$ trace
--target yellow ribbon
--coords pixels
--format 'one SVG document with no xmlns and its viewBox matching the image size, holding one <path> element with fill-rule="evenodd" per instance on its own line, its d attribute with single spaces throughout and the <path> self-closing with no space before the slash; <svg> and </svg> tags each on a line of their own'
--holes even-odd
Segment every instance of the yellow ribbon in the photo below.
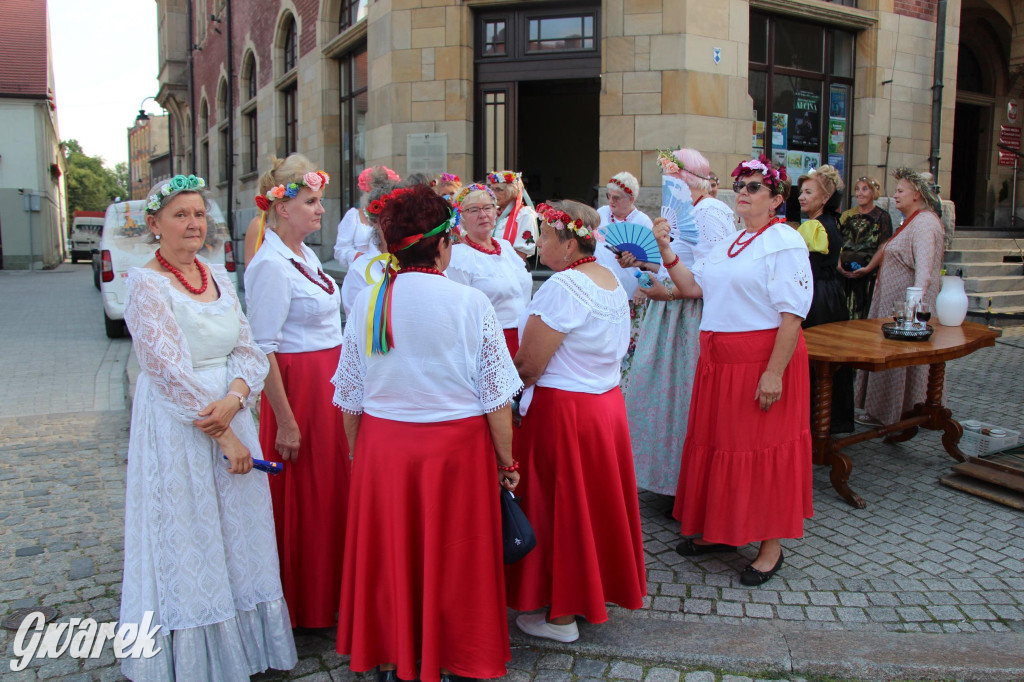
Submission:
<svg viewBox="0 0 1024 682">
<path fill-rule="evenodd" d="M 261 210 L 261 216 L 258 231 L 257 239 L 254 251 L 254 253 L 258 251 L 263 243 L 265 232 L 266 212 Z"/>
<path fill-rule="evenodd" d="M 379 305 L 383 306 L 383 301 L 380 302 L 381 290 L 388 278 L 388 271 L 393 268 L 395 261 L 392 253 L 384 253 L 371 259 L 365 268 L 365 278 L 368 283 L 374 283 L 370 299 L 370 318 L 367 324 L 367 354 L 372 356 L 374 328 L 377 318 L 376 312 Z M 372 270 L 373 264 L 379 261 L 384 263 L 384 270 L 382 276 L 379 280 L 374 280 Z M 386 335 L 387 311 L 382 310 L 380 319 L 381 333 Z"/>
</svg>

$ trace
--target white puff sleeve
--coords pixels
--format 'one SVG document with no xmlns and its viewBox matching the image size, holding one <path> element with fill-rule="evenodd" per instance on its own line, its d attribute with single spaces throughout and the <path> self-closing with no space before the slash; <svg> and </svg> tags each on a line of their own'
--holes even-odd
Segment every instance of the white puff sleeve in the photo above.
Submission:
<svg viewBox="0 0 1024 682">
<path fill-rule="evenodd" d="M 811 274 L 808 252 L 805 248 L 788 248 L 770 253 L 765 256 L 768 273 L 768 294 L 772 306 L 778 313 L 790 313 L 806 319 L 813 297 L 813 282 Z"/>
<path fill-rule="evenodd" d="M 245 278 L 246 300 L 249 323 L 256 342 L 265 354 L 276 353 L 283 339 L 283 329 L 288 316 L 291 302 L 291 283 L 284 269 L 284 261 L 277 259 L 262 259 L 254 262 L 246 269 Z"/>
<path fill-rule="evenodd" d="M 574 285 L 566 278 L 555 275 L 542 285 L 533 298 L 527 311 L 531 315 L 536 315 L 549 327 L 558 332 L 566 334 L 586 323 L 589 312 L 583 305 L 566 287 Z M 585 295 L 582 291 L 577 295 Z"/>
<path fill-rule="evenodd" d="M 235 347 L 227 359 L 228 381 L 238 378 L 243 379 L 250 390 L 247 402 L 251 407 L 255 402 L 256 397 L 262 391 L 265 379 L 269 371 L 269 363 L 265 354 L 255 343 L 250 325 L 242 310 L 235 290 L 225 272 L 215 269 L 214 274 L 223 296 L 228 295 L 232 298 L 234 311 L 238 318 L 240 328 L 238 340 Z"/>
<path fill-rule="evenodd" d="M 489 305 L 482 322 L 476 372 L 478 393 L 485 412 L 493 412 L 504 407 L 524 387 L 507 348 L 503 333 L 493 309 Z"/>
<path fill-rule="evenodd" d="M 344 412 L 357 415 L 363 412 L 364 385 L 367 368 L 365 352 L 360 350 L 359 337 L 360 332 L 365 333 L 365 324 L 350 318 L 345 327 L 339 364 L 335 374 L 331 381 L 335 388 L 333 404 Z"/>
<path fill-rule="evenodd" d="M 128 279 L 124 318 L 132 336 L 133 347 L 141 369 L 152 382 L 158 397 L 169 414 L 178 421 L 191 424 L 203 408 L 223 396 L 213 395 L 203 388 L 195 377 L 188 343 L 173 313 L 162 284 L 153 276 L 130 269 Z"/>
</svg>

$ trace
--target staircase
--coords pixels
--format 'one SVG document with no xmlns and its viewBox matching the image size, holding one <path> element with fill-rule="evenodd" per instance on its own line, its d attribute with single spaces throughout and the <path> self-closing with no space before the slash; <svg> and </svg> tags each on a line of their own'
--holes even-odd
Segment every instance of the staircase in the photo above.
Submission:
<svg viewBox="0 0 1024 682">
<path fill-rule="evenodd" d="M 1024 246 L 1024 239 L 1018 238 L 1015 245 L 1014 239 L 978 236 L 953 238 L 951 247 L 945 252 L 944 267 L 948 274 L 954 275 L 961 271 L 968 297 L 968 321 L 985 322 L 999 326 L 1018 325 L 1024 322 L 1024 265 L 1021 261 L 1021 250 Z"/>
</svg>

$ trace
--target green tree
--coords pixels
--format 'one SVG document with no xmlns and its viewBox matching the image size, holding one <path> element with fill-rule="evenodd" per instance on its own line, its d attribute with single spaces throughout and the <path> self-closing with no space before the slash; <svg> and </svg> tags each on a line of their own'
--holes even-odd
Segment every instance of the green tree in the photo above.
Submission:
<svg viewBox="0 0 1024 682">
<path fill-rule="evenodd" d="M 115 175 L 118 187 L 118 194 L 123 200 L 127 200 L 131 198 L 130 189 L 130 173 L 128 163 L 123 161 L 116 164 L 114 170 Z"/>
<path fill-rule="evenodd" d="M 101 157 L 86 155 L 77 139 L 71 139 L 62 143 L 67 165 L 66 183 L 69 213 L 78 210 L 103 211 L 117 197 L 128 198 L 127 191 L 121 187 L 117 173 L 105 167 Z"/>
</svg>

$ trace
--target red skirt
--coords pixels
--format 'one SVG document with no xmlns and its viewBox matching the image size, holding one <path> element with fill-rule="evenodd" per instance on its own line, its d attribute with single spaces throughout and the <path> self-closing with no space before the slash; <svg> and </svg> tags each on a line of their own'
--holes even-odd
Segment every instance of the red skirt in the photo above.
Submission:
<svg viewBox="0 0 1024 682">
<path fill-rule="evenodd" d="M 351 655 L 350 668 L 358 673 L 388 662 L 397 665 L 398 678 L 437 682 L 441 667 L 463 677 L 492 678 L 504 676 L 510 656 L 504 586 L 498 480 L 494 448 L 485 416 L 435 423 L 419 424 L 387 420 L 363 414 L 357 439 L 337 637 L 337 652 Z"/>
<path fill-rule="evenodd" d="M 512 358 L 514 359 L 518 351 L 519 345 L 518 329 L 515 328 L 503 329 L 504 335 L 508 349 Z"/>
<path fill-rule="evenodd" d="M 641 608 L 646 590 L 645 561 L 631 444 L 624 401 L 618 387 L 599 395 L 537 387 L 529 410 L 514 438 L 514 452 L 521 465 L 521 481 L 516 493 L 537 537 L 538 546 L 521 561 L 506 567 L 509 606 L 522 612 L 550 605 L 552 618 L 580 614 L 593 624 L 607 621 L 606 601 L 631 609 Z"/>
<path fill-rule="evenodd" d="M 810 430 L 808 360 L 802 332 L 793 355 L 784 372 L 781 398 L 764 413 L 755 399 L 756 388 L 774 347 L 777 330 L 730 333 L 700 332 L 700 352 L 689 410 L 689 427 L 684 444 L 674 514 L 681 522 L 682 535 L 701 534 L 707 541 L 739 546 L 768 539 L 803 537 L 803 519 L 812 517 L 812 450 Z"/>
<path fill-rule="evenodd" d="M 349 493 L 350 463 L 342 413 L 332 404 L 334 388 L 330 381 L 337 369 L 341 352 L 339 347 L 303 353 L 277 353 L 276 357 L 289 403 L 297 421 L 301 436 L 298 458 L 285 464 L 283 473 L 269 477 L 274 514 L 283 588 L 293 627 L 319 628 L 335 626 L 336 607 L 340 591 L 347 505 Z M 275 448 L 277 423 L 269 400 L 264 396 L 261 402 L 259 438 L 266 460 L 283 461 Z"/>
</svg>

